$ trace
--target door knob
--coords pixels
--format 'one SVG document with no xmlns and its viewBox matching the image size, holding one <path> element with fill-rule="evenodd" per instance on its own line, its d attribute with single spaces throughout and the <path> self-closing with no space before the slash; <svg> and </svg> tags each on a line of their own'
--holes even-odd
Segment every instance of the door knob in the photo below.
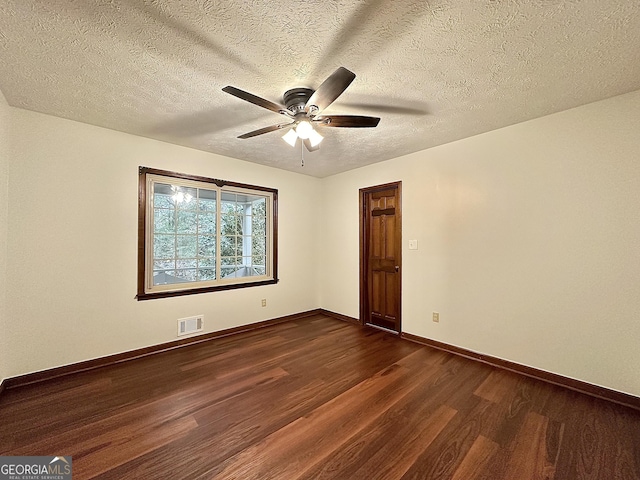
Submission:
<svg viewBox="0 0 640 480">
<path fill-rule="evenodd" d="M 395 271 L 398 272 L 399 270 L 399 266 L 396 265 L 395 267 Z"/>
</svg>

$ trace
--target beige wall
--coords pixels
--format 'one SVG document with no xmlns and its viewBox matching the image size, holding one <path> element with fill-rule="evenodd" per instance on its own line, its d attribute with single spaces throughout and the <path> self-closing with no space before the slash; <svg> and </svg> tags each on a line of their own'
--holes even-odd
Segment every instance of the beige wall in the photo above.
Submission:
<svg viewBox="0 0 640 480">
<path fill-rule="evenodd" d="M 8 221 L 8 175 L 9 155 L 8 146 L 10 109 L 1 91 L 0 93 L 0 382 L 9 376 L 8 359 L 7 353 L 8 345 L 8 329 L 6 301 L 7 259 Z"/>
<path fill-rule="evenodd" d="M 640 91 L 631 93 L 328 178 L 323 182 L 320 299 L 323 308 L 353 317 L 358 317 L 358 188 L 400 180 L 403 186 L 403 331 L 640 396 L 640 201 Z M 418 239 L 419 250 L 408 250 L 409 239 Z M 440 311 L 440 324 L 431 322 L 431 311 Z M 331 212 L 346 212 L 338 217 Z"/>
<path fill-rule="evenodd" d="M 8 223 L 8 316 L 11 320 L 9 364 L 5 374 L 12 376 L 174 340 L 176 336 L 178 318 L 204 313 L 206 331 L 213 331 L 318 308 L 317 264 L 318 232 L 317 222 L 320 179 L 295 174 L 28 111 L 14 109 L 11 140 L 13 153 L 8 167 L 12 199 Z M 279 194 L 279 283 L 275 285 L 139 302 L 134 299 L 136 292 L 137 203 L 138 171 L 139 165 L 278 188 Z M 261 298 L 267 298 L 267 308 L 261 307 Z"/>
</svg>

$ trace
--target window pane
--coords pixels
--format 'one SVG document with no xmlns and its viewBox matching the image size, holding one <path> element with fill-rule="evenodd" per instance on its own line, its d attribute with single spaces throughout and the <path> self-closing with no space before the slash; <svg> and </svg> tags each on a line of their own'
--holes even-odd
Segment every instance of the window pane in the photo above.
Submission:
<svg viewBox="0 0 640 480">
<path fill-rule="evenodd" d="M 228 278 L 239 278 L 249 276 L 251 275 L 251 268 L 249 264 L 245 265 L 243 262 L 244 261 L 243 257 L 230 257 L 228 258 L 223 258 L 222 275 Z"/>
<path fill-rule="evenodd" d="M 262 255 L 262 256 L 266 254 L 266 238 L 264 237 L 257 237 L 257 236 L 252 238 L 252 252 L 251 250 L 252 255 Z"/>
<path fill-rule="evenodd" d="M 233 258 L 224 257 L 222 258 L 221 259 L 221 268 L 220 266 L 221 273 L 221 277 L 225 278 L 234 273 L 236 268 L 235 263 Z"/>
<path fill-rule="evenodd" d="M 195 210 L 197 207 L 197 202 L 195 201 L 197 194 L 197 188 L 187 187 L 162 183 L 154 183 L 154 208 L 174 208 L 182 210 Z"/>
<path fill-rule="evenodd" d="M 264 236 L 266 233 L 266 219 L 261 216 L 252 216 L 251 225 L 251 234 L 256 235 Z"/>
<path fill-rule="evenodd" d="M 173 195 L 171 197 L 175 204 L 177 209 L 182 210 L 196 210 L 198 206 L 198 202 L 196 201 L 197 195 L 197 189 L 188 187 L 178 186 L 172 186 Z"/>
<path fill-rule="evenodd" d="M 221 256 L 236 256 L 236 236 L 223 236 L 221 239 Z"/>
<path fill-rule="evenodd" d="M 158 234 L 154 236 L 154 258 L 175 258 L 175 235 L 164 235 Z"/>
<path fill-rule="evenodd" d="M 162 285 L 176 283 L 175 270 L 167 270 L 165 271 L 154 274 L 153 281 L 153 285 Z"/>
<path fill-rule="evenodd" d="M 234 212 L 230 213 L 223 213 L 221 217 L 221 233 L 224 235 L 235 235 L 237 231 L 237 218 Z"/>
<path fill-rule="evenodd" d="M 185 235 L 181 235 L 177 237 L 177 257 L 182 258 L 196 258 L 196 250 L 197 245 L 196 236 Z"/>
<path fill-rule="evenodd" d="M 154 211 L 154 231 L 157 233 L 173 233 L 175 229 L 174 216 L 173 210 L 160 209 L 156 208 Z"/>
<path fill-rule="evenodd" d="M 252 237 L 248 236 L 243 236 L 245 237 L 241 237 L 243 248 L 240 254 L 245 255 L 251 255 L 252 253 Z"/>
<path fill-rule="evenodd" d="M 239 278 L 244 277 L 251 276 L 250 267 L 240 267 L 242 268 L 238 268 L 234 274 L 234 278 Z"/>
<path fill-rule="evenodd" d="M 215 256 L 216 252 L 215 243 L 216 245 L 216 237 L 213 235 L 198 235 L 198 256 L 204 257 Z"/>
<path fill-rule="evenodd" d="M 199 258 L 198 261 L 198 265 L 200 268 L 207 267 L 215 267 L 216 265 L 216 261 L 215 257 L 208 257 L 203 258 Z"/>
<path fill-rule="evenodd" d="M 195 234 L 197 231 L 197 212 L 183 211 L 179 210 L 177 213 L 177 233 L 191 233 Z"/>
<path fill-rule="evenodd" d="M 223 192 L 221 196 L 221 212 L 223 215 L 231 213 L 231 214 L 235 214 L 236 197 L 237 197 L 235 193 Z"/>
<path fill-rule="evenodd" d="M 198 276 L 200 281 L 204 281 L 215 280 L 216 278 L 216 272 L 215 268 L 208 268 L 202 269 L 202 268 L 198 270 Z"/>
<path fill-rule="evenodd" d="M 197 262 L 195 259 L 191 259 L 185 260 L 179 259 L 181 260 L 177 260 L 176 264 L 176 268 L 181 269 L 192 269 L 197 267 Z"/>
<path fill-rule="evenodd" d="M 236 217 L 236 234 L 238 235 L 242 235 L 244 231 L 244 224 L 245 218 L 242 214 L 238 214 Z"/>
<path fill-rule="evenodd" d="M 200 197 L 198 201 L 199 201 L 198 207 L 200 211 L 207 211 L 215 213 L 216 209 L 216 205 L 215 194 L 217 192 L 212 192 L 200 189 L 199 192 Z M 203 194 L 206 192 L 213 194 L 213 198 L 203 198 Z"/>
<path fill-rule="evenodd" d="M 243 276 L 241 271 L 242 267 L 241 260 L 242 257 L 235 257 L 233 256 L 229 257 L 221 257 L 221 277 L 236 277 Z"/>
<path fill-rule="evenodd" d="M 251 263 L 251 257 L 242 257 L 241 261 L 243 265 L 244 275 L 245 276 L 249 276 L 254 275 Z"/>
<path fill-rule="evenodd" d="M 158 259 L 154 260 L 154 272 L 159 272 L 175 268 L 175 262 L 173 259 L 169 260 Z"/>
<path fill-rule="evenodd" d="M 240 236 L 236 237 L 236 247 L 235 252 L 234 254 L 238 256 L 239 255 L 243 255 L 243 237 L 238 237 Z"/>
<path fill-rule="evenodd" d="M 193 282 L 197 281 L 197 271 L 194 269 L 187 270 L 176 270 L 176 277 L 175 281 L 170 283 L 176 283 Z"/>
<path fill-rule="evenodd" d="M 266 217 L 266 197 L 258 197 L 252 201 L 252 215 L 255 217 Z"/>
<path fill-rule="evenodd" d="M 204 212 L 200 211 L 198 217 L 198 229 L 199 233 L 216 234 L 216 216 L 215 212 Z"/>
<path fill-rule="evenodd" d="M 171 197 L 171 186 L 166 184 L 162 184 L 156 183 L 154 186 L 154 208 L 173 209 L 174 207 L 174 203 Z"/>
</svg>

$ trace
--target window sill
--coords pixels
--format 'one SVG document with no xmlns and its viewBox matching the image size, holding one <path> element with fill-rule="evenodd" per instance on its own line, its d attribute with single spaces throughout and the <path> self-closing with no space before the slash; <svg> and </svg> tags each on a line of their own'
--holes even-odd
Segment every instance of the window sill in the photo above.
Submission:
<svg viewBox="0 0 640 480">
<path fill-rule="evenodd" d="M 278 283 L 279 279 L 271 279 L 262 281 L 239 283 L 219 285 L 207 287 L 196 288 L 181 290 L 164 291 L 149 293 L 139 293 L 135 298 L 139 301 L 148 300 L 158 298 L 164 298 L 189 295 L 219 291 L 243 288 L 259 286 L 270 285 Z"/>
</svg>

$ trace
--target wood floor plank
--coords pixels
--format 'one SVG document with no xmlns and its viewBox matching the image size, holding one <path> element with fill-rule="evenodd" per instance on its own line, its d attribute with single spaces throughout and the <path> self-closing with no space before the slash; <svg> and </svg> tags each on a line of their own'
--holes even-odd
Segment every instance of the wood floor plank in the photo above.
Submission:
<svg viewBox="0 0 640 480">
<path fill-rule="evenodd" d="M 420 421 L 407 424 L 400 430 L 394 429 L 382 433 L 381 438 L 383 444 L 377 450 L 365 452 L 364 458 L 368 457 L 364 464 L 354 472 L 353 478 L 362 478 L 384 480 L 390 478 L 401 478 L 417 460 L 422 452 L 427 449 L 456 414 L 457 412 L 447 405 L 440 405 L 432 414 L 420 417 Z M 399 450 L 403 452 L 402 456 L 390 463 L 389 458 L 395 457 Z"/>
<path fill-rule="evenodd" d="M 401 479 L 406 480 L 419 480 L 427 478 L 434 479 L 449 479 L 460 466 L 481 433 L 483 424 L 488 412 L 491 408 L 491 404 L 474 397 L 470 404 L 474 406 L 465 412 L 460 412 L 450 421 L 431 445 L 422 454 Z"/>
<path fill-rule="evenodd" d="M 476 439 L 451 478 L 451 480 L 465 480 L 477 478 L 484 472 L 488 465 L 493 459 L 494 456 L 499 449 L 499 445 L 480 434 Z"/>
<path fill-rule="evenodd" d="M 72 455 L 75 479 L 279 479 L 394 480 L 401 479 L 506 480 L 552 479 L 560 480 L 591 479 L 640 480 L 640 412 L 410 342 L 375 329 L 365 328 L 319 314 L 208 341 L 103 368 L 24 387 L 7 389 L 0 396 L 0 455 Z"/>
<path fill-rule="evenodd" d="M 616 479 L 639 479 L 637 472 L 640 461 L 637 448 L 637 435 L 634 431 L 633 426 L 637 429 L 640 425 L 635 421 L 630 424 L 622 420 L 625 415 L 620 415 L 617 408 L 596 399 L 587 399 L 588 409 L 574 412 L 574 421 L 567 427 L 571 441 L 575 443 L 576 447 L 571 458 L 570 472 L 580 478 L 590 479 L 605 478 L 611 470 L 616 472 Z M 607 448 L 612 444 L 617 445 L 615 449 Z"/>
<path fill-rule="evenodd" d="M 548 419 L 534 412 L 528 412 L 509 458 L 503 479 L 507 480 L 519 478 L 529 478 L 533 480 L 553 480 L 555 476 L 555 459 L 550 459 L 547 454 L 548 450 L 546 444 Z"/>
<path fill-rule="evenodd" d="M 527 377 L 520 376 L 507 372 L 509 375 L 509 393 L 504 396 L 501 401 L 496 404 L 494 411 L 494 422 L 491 423 L 491 430 L 485 431 L 491 439 L 495 441 L 505 448 L 512 443 L 513 439 L 517 436 L 520 430 L 527 413 L 532 410 L 534 404 L 533 399 L 534 395 L 538 393 L 537 387 L 543 388 L 547 387 L 541 382 L 535 381 Z"/>
<path fill-rule="evenodd" d="M 495 403 L 499 403 L 509 396 L 513 390 L 515 385 L 514 380 L 517 380 L 515 374 L 502 370 L 496 370 L 492 371 L 482 384 L 474 391 L 474 394 L 480 397 Z"/>
</svg>

